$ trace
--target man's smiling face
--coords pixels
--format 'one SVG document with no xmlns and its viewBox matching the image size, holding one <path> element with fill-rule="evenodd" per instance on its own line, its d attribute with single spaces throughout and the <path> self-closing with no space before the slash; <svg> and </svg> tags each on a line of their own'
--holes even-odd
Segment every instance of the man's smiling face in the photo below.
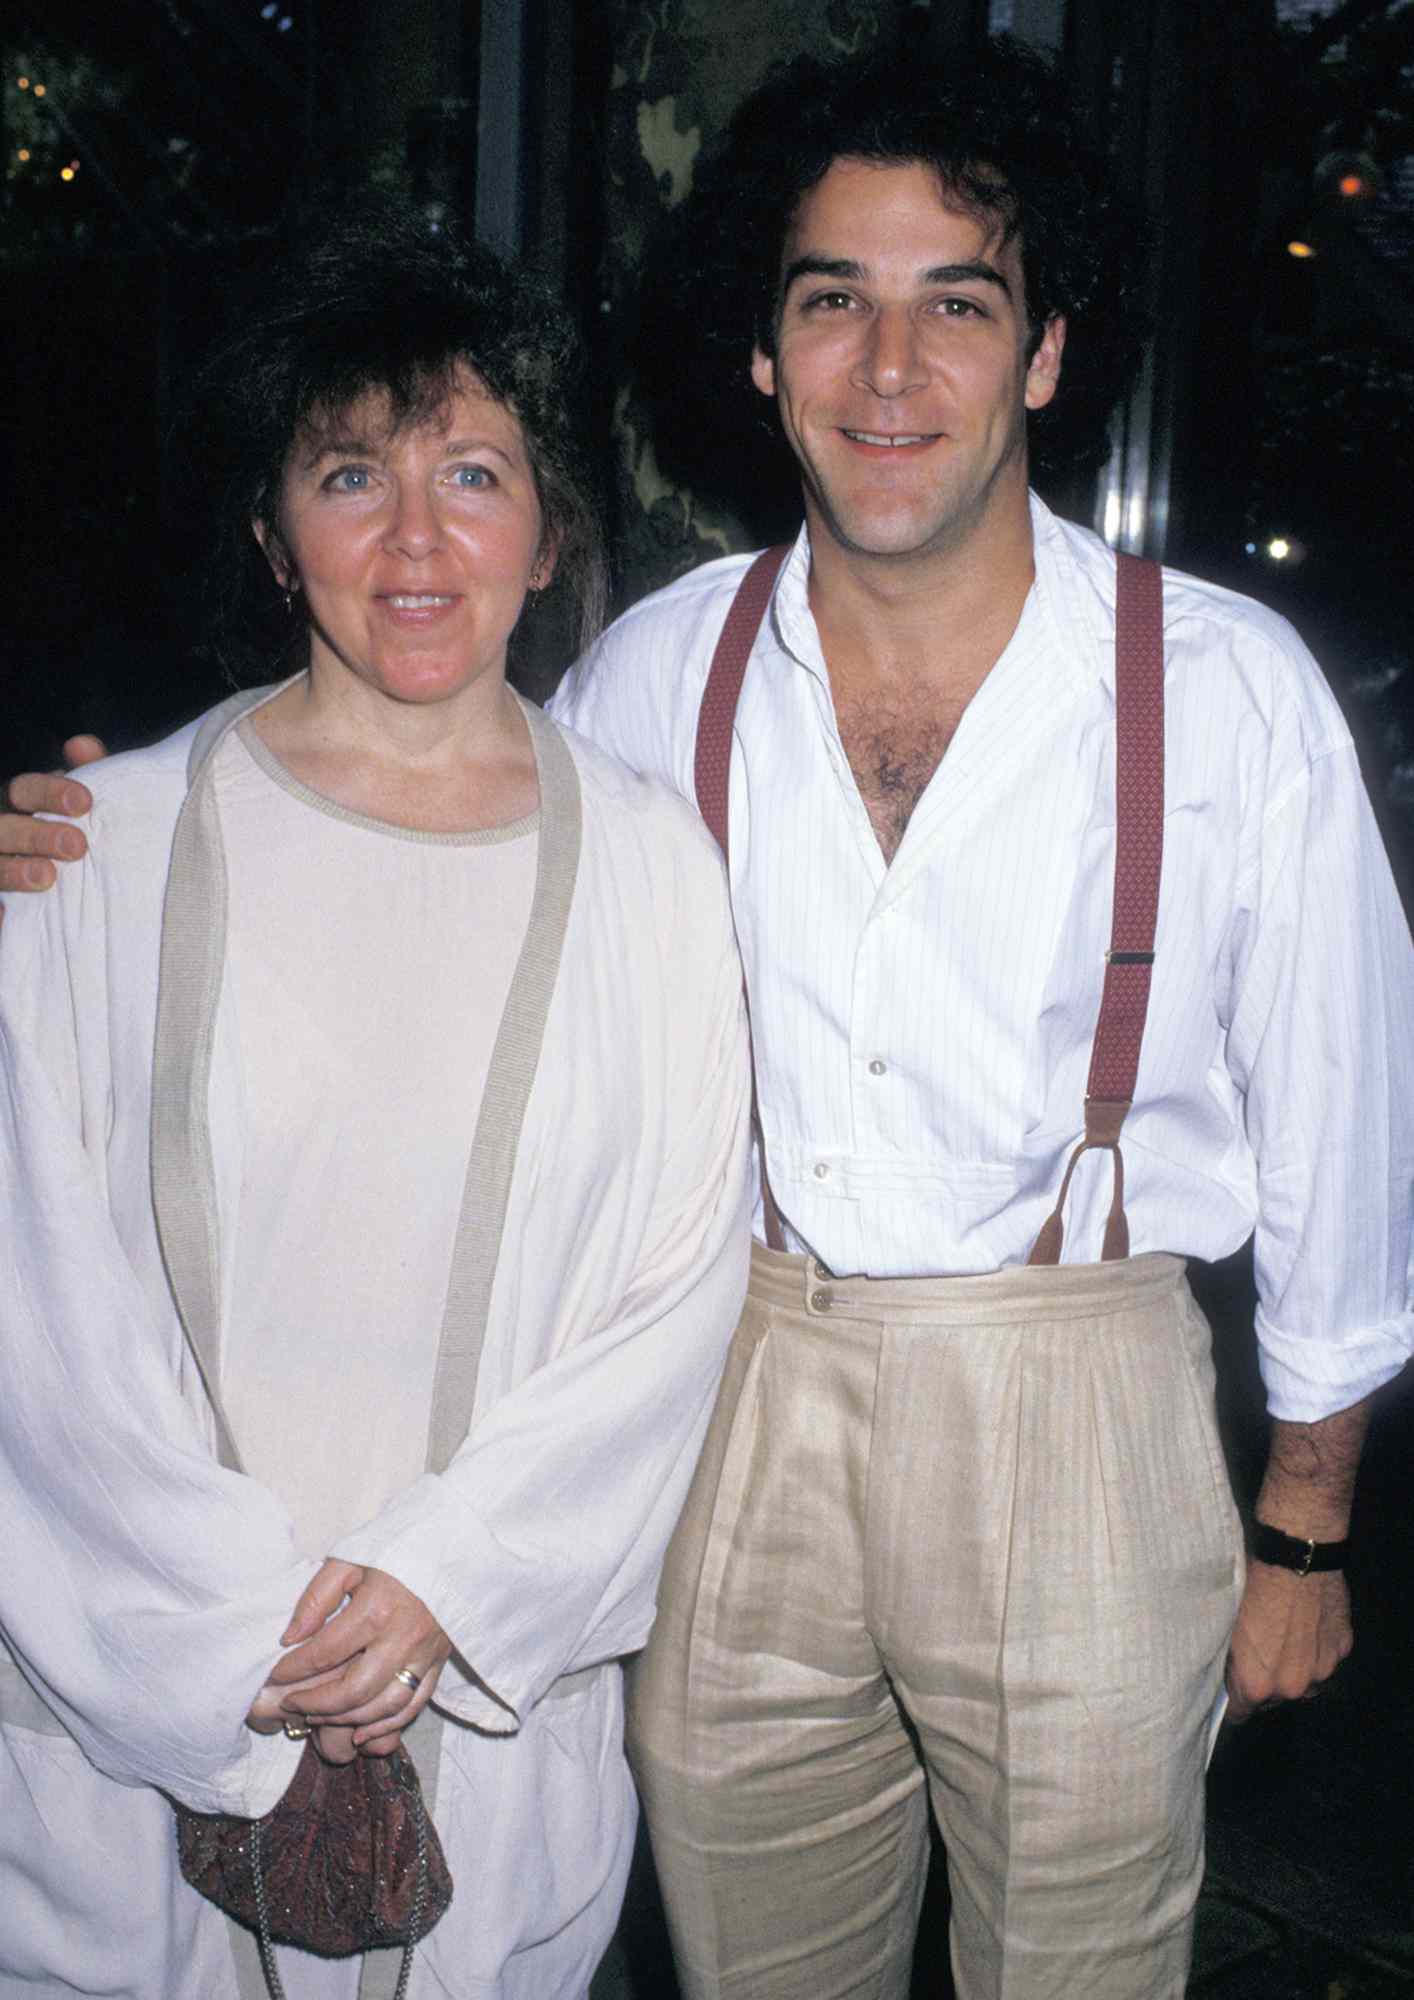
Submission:
<svg viewBox="0 0 1414 2000">
<path fill-rule="evenodd" d="M 801 466 L 811 531 L 865 556 L 908 558 L 956 550 L 1026 501 L 1026 411 L 1042 407 L 1056 391 L 1064 322 L 1048 322 L 1029 361 L 1021 250 L 996 217 L 946 206 L 935 172 L 924 163 L 893 164 L 840 158 L 802 200 L 786 239 L 774 356 L 755 350 L 751 372 L 758 390 L 776 397 L 787 437 Z"/>
</svg>

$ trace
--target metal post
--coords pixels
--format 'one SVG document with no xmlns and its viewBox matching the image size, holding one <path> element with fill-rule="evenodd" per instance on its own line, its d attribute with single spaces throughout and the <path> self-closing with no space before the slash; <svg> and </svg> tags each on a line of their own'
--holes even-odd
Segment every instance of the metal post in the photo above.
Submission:
<svg viewBox="0 0 1414 2000">
<path fill-rule="evenodd" d="M 526 66 L 532 0 L 486 0 L 481 20 L 475 224 L 476 237 L 505 256 L 520 257 L 526 249 L 528 199 L 528 94 Z"/>
<path fill-rule="evenodd" d="M 1069 45 L 1072 70 L 1111 128 L 1107 136 L 1117 172 L 1139 195 L 1155 235 L 1147 296 L 1155 333 L 1140 376 L 1115 420 L 1111 454 L 1097 481 L 1093 524 L 1114 547 L 1162 558 L 1172 529 L 1171 489 L 1177 411 L 1191 356 L 1203 142 L 1188 41 L 1182 33 L 1174 0 L 1137 0 L 1116 9 L 1099 0 L 1072 0 Z"/>
</svg>

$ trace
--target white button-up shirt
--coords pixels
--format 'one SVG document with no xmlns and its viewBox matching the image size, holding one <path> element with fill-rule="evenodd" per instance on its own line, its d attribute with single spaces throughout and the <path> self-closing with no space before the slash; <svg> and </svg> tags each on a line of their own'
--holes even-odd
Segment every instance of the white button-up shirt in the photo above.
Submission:
<svg viewBox="0 0 1414 2000">
<path fill-rule="evenodd" d="M 803 531 L 783 571 L 751 658 L 736 718 L 731 787 L 731 888 L 753 1019 L 760 1104 L 771 1185 L 792 1242 L 837 1272 L 890 1276 L 983 1272 L 1024 1262 L 1078 1139 L 1111 920 L 1114 859 L 1114 557 L 1100 540 L 1033 503 L 1036 576 L 1014 636 L 974 697 L 887 867 L 845 755 L 807 587 L 809 548 Z M 1413 1349 L 1410 1183 L 1414 1183 L 1414 957 L 1344 720 L 1307 650 L 1284 619 L 1233 593 L 1170 571 L 1165 580 L 1166 712 L 1165 844 L 1153 987 L 1134 1103 L 1122 1135 L 1131 1248 L 1222 1258 L 1255 1232 L 1262 1366 L 1274 1414 L 1308 1422 L 1351 1404 L 1396 1372 Z M 553 712 L 691 799 L 697 714 L 713 649 L 749 557 L 708 564 L 627 612 L 565 680 Z M 1065 1261 L 1097 1260 L 1111 1191 L 1109 1155 L 1090 1153 L 1078 1165 L 1066 1214 Z"/>
</svg>

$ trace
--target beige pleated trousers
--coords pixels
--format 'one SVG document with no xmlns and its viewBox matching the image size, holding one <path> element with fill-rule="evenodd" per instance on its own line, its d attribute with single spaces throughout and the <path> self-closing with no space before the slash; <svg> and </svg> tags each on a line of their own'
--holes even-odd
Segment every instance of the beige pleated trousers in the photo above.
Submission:
<svg viewBox="0 0 1414 2000">
<path fill-rule="evenodd" d="M 1242 1583 L 1242 1542 L 1215 1428 L 1209 1332 L 1174 1256 L 944 1280 L 836 1280 L 805 1258 L 756 1249 L 751 1287 L 694 1487 L 668 1557 L 656 1626 L 632 1687 L 629 1734 L 686 1996 L 702 2000 L 898 2000 L 906 1995 L 927 1856 L 928 1795 L 947 1843 L 953 1904 L 952 1963 L 961 2000 L 1181 2000 L 1201 1871 L 1204 1738 Z"/>
</svg>

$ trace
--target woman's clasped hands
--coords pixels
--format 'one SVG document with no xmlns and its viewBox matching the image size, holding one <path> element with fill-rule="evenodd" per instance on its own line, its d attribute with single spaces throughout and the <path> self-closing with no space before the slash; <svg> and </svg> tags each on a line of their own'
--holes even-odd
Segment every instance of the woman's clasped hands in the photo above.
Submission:
<svg viewBox="0 0 1414 2000">
<path fill-rule="evenodd" d="M 269 1735 L 286 1726 L 311 1725 L 319 1754 L 332 1763 L 348 1763 L 357 1755 L 385 1756 L 397 1748 L 402 1734 L 430 1700 L 453 1644 L 421 1599 L 386 1572 L 327 1558 L 301 1595 L 280 1643 L 288 1648 L 246 1716 L 250 1728 Z"/>
</svg>

